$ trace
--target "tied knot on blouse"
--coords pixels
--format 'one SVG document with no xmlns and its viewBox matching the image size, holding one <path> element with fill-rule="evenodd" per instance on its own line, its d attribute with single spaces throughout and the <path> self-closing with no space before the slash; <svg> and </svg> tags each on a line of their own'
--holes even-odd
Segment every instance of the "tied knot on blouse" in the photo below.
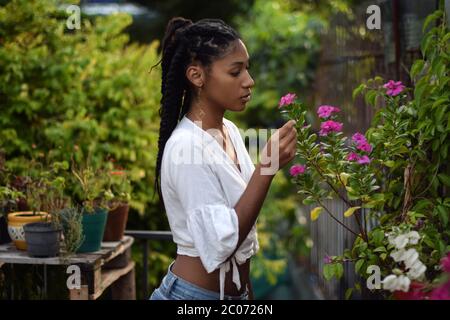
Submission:
<svg viewBox="0 0 450 320">
<path fill-rule="evenodd" d="M 236 153 L 242 171 L 240 171 L 218 142 L 211 135 L 189 119 L 185 115 L 175 129 L 166 144 L 163 155 L 161 169 L 161 189 L 168 219 L 174 241 L 177 245 L 177 254 L 195 257 L 199 257 L 206 271 L 210 273 L 220 268 L 220 300 L 224 299 L 225 274 L 232 269 L 232 280 L 239 291 L 241 287 L 238 266 L 244 263 L 259 250 L 259 244 L 257 238 L 256 223 L 233 256 L 239 237 L 239 228 L 238 217 L 234 207 L 245 190 L 255 168 L 246 149 L 237 127 L 227 119 L 223 119 Z"/>
</svg>

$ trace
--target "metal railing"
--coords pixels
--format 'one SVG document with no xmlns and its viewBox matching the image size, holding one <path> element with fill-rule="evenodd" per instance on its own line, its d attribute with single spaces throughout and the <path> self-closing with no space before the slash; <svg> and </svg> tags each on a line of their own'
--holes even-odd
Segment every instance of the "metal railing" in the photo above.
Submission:
<svg viewBox="0 0 450 320">
<path fill-rule="evenodd" d="M 148 264 L 149 250 L 148 241 L 172 241 L 172 233 L 169 231 L 156 231 L 134 230 L 126 230 L 125 235 L 131 236 L 138 240 L 142 240 L 143 249 L 143 268 L 142 283 L 143 297 L 148 297 Z"/>
</svg>

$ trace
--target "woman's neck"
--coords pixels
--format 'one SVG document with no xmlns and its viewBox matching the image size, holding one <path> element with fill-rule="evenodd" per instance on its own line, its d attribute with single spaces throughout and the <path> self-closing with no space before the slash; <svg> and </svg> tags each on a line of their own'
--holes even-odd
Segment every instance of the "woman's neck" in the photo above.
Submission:
<svg viewBox="0 0 450 320">
<path fill-rule="evenodd" d="M 201 126 L 203 130 L 207 130 L 213 128 L 222 131 L 223 129 L 223 122 L 224 110 L 219 110 L 221 109 L 215 108 L 207 107 L 207 104 L 203 103 L 193 102 L 190 107 L 186 115 L 191 121 L 196 122 Z"/>
</svg>

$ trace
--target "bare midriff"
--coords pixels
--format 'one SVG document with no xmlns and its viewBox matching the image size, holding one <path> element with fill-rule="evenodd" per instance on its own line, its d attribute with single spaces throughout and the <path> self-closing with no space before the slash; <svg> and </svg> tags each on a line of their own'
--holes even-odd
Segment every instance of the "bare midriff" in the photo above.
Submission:
<svg viewBox="0 0 450 320">
<path fill-rule="evenodd" d="M 219 293 L 220 291 L 220 269 L 217 269 L 210 273 L 207 273 L 199 257 L 192 257 L 184 255 L 178 255 L 172 267 L 172 272 L 177 276 L 185 280 L 202 288 Z M 245 292 L 246 284 L 250 290 L 251 289 L 251 285 L 249 277 L 249 272 L 250 260 L 248 260 L 241 265 L 237 265 L 239 272 L 241 284 L 241 288 L 239 291 L 232 280 L 232 264 L 230 261 L 230 271 L 226 273 L 225 278 L 224 295 L 231 295 L 235 296 L 240 295 Z"/>
</svg>

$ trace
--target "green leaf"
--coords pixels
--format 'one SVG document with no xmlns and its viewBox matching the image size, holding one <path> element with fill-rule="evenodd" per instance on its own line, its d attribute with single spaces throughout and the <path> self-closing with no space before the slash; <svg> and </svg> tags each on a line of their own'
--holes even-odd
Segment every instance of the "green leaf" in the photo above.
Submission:
<svg viewBox="0 0 450 320">
<path fill-rule="evenodd" d="M 432 108 L 433 109 L 447 102 L 448 102 L 448 98 L 446 97 L 442 97 L 444 98 L 441 98 L 437 100 L 433 103 Z M 443 108 L 444 110 L 445 112 L 445 108 Z"/>
<path fill-rule="evenodd" d="M 375 245 L 379 246 L 381 245 L 383 240 L 385 236 L 383 231 L 381 230 L 376 230 L 372 232 L 372 237 L 375 244 Z"/>
<path fill-rule="evenodd" d="M 411 68 L 411 70 L 410 74 L 412 79 L 414 79 L 415 78 L 417 74 L 421 72 L 425 63 L 425 61 L 420 59 L 415 62 Z"/>
<path fill-rule="evenodd" d="M 431 22 L 435 21 L 436 20 L 443 15 L 443 11 L 441 10 L 437 10 L 437 11 L 427 17 L 423 25 L 422 32 L 425 33 L 425 31 Z"/>
<path fill-rule="evenodd" d="M 353 215 L 355 211 L 361 208 L 360 206 L 355 206 L 357 207 L 352 207 L 348 209 L 344 212 L 344 217 L 349 217 Z"/>
<path fill-rule="evenodd" d="M 445 227 L 448 225 L 449 217 L 449 212 L 447 208 L 442 205 L 438 205 L 437 208 L 437 209 L 439 213 L 440 219 L 444 227 Z"/>
<path fill-rule="evenodd" d="M 353 288 L 348 288 L 345 293 L 345 299 L 348 300 L 351 298 L 353 292 Z"/>
<path fill-rule="evenodd" d="M 386 252 L 386 248 L 383 246 L 379 246 L 381 247 L 377 247 L 377 248 L 372 251 L 374 252 Z"/>
<path fill-rule="evenodd" d="M 352 96 L 353 100 L 355 100 L 356 96 L 360 95 L 362 91 L 366 88 L 366 85 L 364 84 L 359 85 L 357 88 L 356 87 L 353 91 Z"/>
<path fill-rule="evenodd" d="M 445 186 L 450 187 L 450 176 L 447 175 L 443 173 L 438 174 L 438 176 L 439 179 Z"/>
<path fill-rule="evenodd" d="M 304 205 L 310 205 L 315 203 L 315 201 L 312 197 L 308 197 L 306 198 L 302 201 Z"/>
<path fill-rule="evenodd" d="M 340 279 L 343 275 L 344 271 L 343 264 L 341 263 L 336 263 L 335 266 L 335 275 L 337 279 Z"/>
<path fill-rule="evenodd" d="M 335 272 L 334 269 L 334 264 L 325 264 L 323 268 L 323 274 L 326 280 L 330 280 L 333 276 Z"/>
<path fill-rule="evenodd" d="M 395 166 L 395 161 L 389 160 L 384 162 L 383 162 L 386 166 L 391 168 Z"/>
<path fill-rule="evenodd" d="M 364 259 L 360 259 L 356 262 L 355 267 L 355 269 L 356 273 L 362 274 L 361 273 L 361 269 L 365 261 Z"/>
</svg>

